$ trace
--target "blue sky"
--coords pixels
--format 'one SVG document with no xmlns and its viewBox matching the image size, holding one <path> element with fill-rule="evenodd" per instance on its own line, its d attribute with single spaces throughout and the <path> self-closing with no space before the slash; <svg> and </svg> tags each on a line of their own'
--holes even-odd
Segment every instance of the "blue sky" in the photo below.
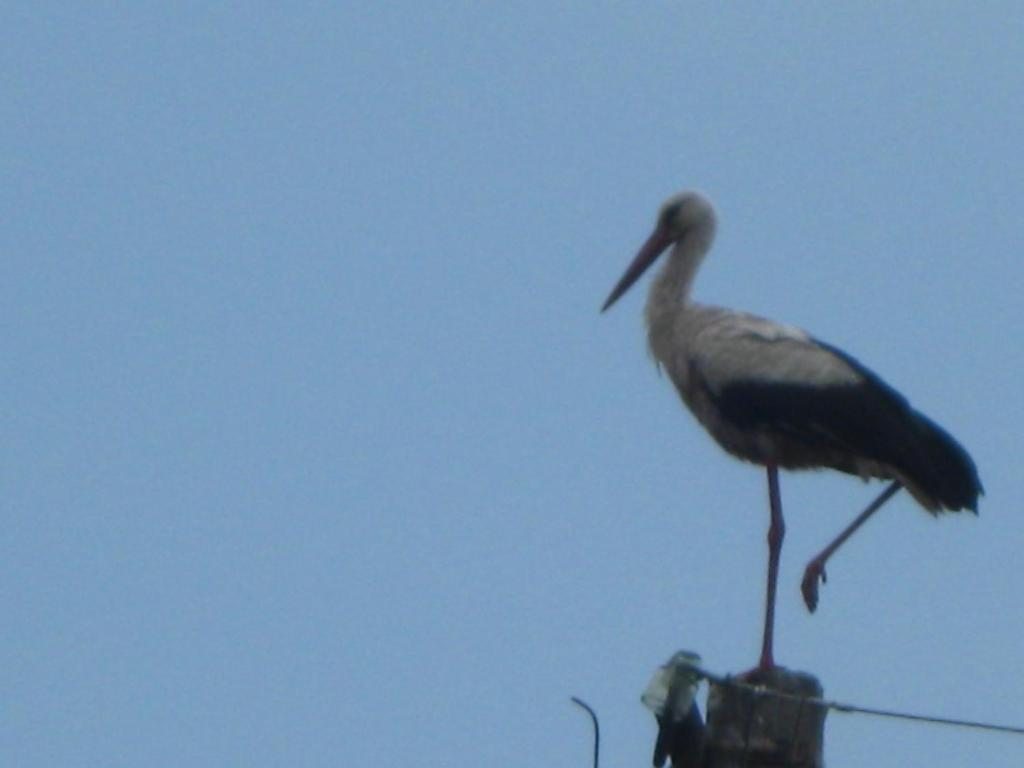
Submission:
<svg viewBox="0 0 1024 768">
<path fill-rule="evenodd" d="M 716 202 L 721 229 L 695 289 L 699 298 L 794 323 L 855 354 L 961 439 L 976 458 L 986 489 L 980 515 L 931 519 L 901 495 L 833 561 L 817 615 L 806 614 L 797 591 L 804 563 L 878 491 L 847 477 L 816 473 L 782 477 L 788 531 L 781 568 L 777 645 L 779 663 L 816 673 L 832 699 L 983 720 L 1024 722 L 1021 652 L 1024 611 L 1017 566 L 1024 537 L 1020 500 L 1024 155 L 1024 13 L 1017 4 L 951 5 L 631 4 L 226 4 L 142 2 L 11 7 L 0 26 L 3 396 L 0 674 L 5 702 L 0 748 L 10 765 L 516 765 L 588 766 L 589 724 L 567 697 L 583 696 L 602 717 L 605 766 L 646 764 L 656 731 L 638 698 L 652 670 L 678 648 L 695 649 L 719 673 L 748 669 L 758 656 L 768 514 L 763 472 L 725 456 L 697 426 L 646 356 L 642 326 L 643 282 L 604 317 L 597 310 L 671 192 L 694 186 Z M 1020 766 L 1024 740 L 833 714 L 825 748 L 830 765 Z"/>
</svg>

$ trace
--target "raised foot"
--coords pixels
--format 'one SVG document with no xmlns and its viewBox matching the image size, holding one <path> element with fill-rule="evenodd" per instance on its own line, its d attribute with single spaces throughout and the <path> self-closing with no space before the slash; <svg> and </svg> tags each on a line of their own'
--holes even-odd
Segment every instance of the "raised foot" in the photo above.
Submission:
<svg viewBox="0 0 1024 768">
<path fill-rule="evenodd" d="M 827 583 L 827 576 L 823 561 L 817 560 L 812 560 L 806 567 L 801 586 L 801 589 L 805 604 L 811 613 L 815 611 L 818 604 L 819 596 L 818 594 L 819 580 L 821 584 Z"/>
</svg>

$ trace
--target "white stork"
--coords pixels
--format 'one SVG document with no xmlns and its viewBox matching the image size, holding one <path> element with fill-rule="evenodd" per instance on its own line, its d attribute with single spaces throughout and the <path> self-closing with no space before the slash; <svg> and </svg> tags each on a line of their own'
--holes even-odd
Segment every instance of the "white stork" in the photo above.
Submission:
<svg viewBox="0 0 1024 768">
<path fill-rule="evenodd" d="M 659 365 L 667 371 L 685 404 L 720 445 L 735 457 L 766 466 L 770 501 L 769 552 L 765 622 L 759 669 L 772 669 L 774 609 L 779 558 L 784 532 L 777 469 L 829 468 L 857 476 L 891 481 L 879 497 L 807 565 L 801 590 L 810 612 L 817 606 L 819 581 L 826 581 L 825 563 L 846 539 L 903 486 L 929 512 L 969 510 L 976 513 L 978 495 L 983 492 L 974 463 L 962 446 L 946 431 L 909 405 L 905 398 L 853 357 L 795 328 L 747 314 L 691 302 L 690 291 L 697 269 L 713 243 L 717 221 L 711 204 L 697 192 L 685 192 L 671 197 L 662 207 L 654 230 L 601 308 L 605 312 L 670 245 L 670 256 L 651 286 L 646 311 L 650 350 Z"/>
</svg>

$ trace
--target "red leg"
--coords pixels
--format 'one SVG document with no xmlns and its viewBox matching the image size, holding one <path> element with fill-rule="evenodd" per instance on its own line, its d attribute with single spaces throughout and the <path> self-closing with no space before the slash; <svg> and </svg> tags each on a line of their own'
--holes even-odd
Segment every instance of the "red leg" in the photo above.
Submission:
<svg viewBox="0 0 1024 768">
<path fill-rule="evenodd" d="M 863 512 L 827 546 L 813 559 L 807 565 L 803 579 L 801 589 L 806 605 L 810 612 L 814 612 L 818 602 L 818 589 L 819 581 L 826 584 L 827 578 L 825 570 L 825 564 L 834 552 L 865 522 L 890 498 L 902 488 L 900 481 L 893 481 Z"/>
<path fill-rule="evenodd" d="M 770 523 L 768 534 L 769 553 L 765 618 L 762 649 L 758 669 L 767 670 L 774 668 L 773 645 L 774 619 L 780 552 L 785 533 L 785 526 L 782 513 L 777 467 L 770 463 L 767 468 L 770 508 Z"/>
</svg>

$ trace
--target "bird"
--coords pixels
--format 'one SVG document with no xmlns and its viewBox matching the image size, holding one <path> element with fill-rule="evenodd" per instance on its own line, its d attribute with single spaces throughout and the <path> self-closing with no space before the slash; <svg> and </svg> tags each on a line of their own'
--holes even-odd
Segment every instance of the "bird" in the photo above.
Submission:
<svg viewBox="0 0 1024 768">
<path fill-rule="evenodd" d="M 912 407 L 906 398 L 854 357 L 798 328 L 742 312 L 693 302 L 690 295 L 694 279 L 716 236 L 717 218 L 712 204 L 699 192 L 687 191 L 671 196 L 660 208 L 653 231 L 605 300 L 600 312 L 605 313 L 666 250 L 670 254 L 650 286 L 645 312 L 649 348 L 659 368 L 667 373 L 685 404 L 708 433 L 730 455 L 766 468 L 769 500 L 768 565 L 764 628 L 757 671 L 775 668 L 773 640 L 779 558 L 785 531 L 778 470 L 830 469 L 858 477 L 889 481 L 880 495 L 807 565 L 800 588 L 808 610 L 814 613 L 830 556 L 869 518 L 903 487 L 929 513 L 966 510 L 977 514 L 978 496 L 984 493 L 974 461 L 957 440 L 934 421 Z"/>
<path fill-rule="evenodd" d="M 651 764 L 656 768 L 664 766 L 666 759 L 671 759 L 673 768 L 699 768 L 703 757 L 706 728 L 696 698 L 697 692 L 702 678 L 699 669 L 701 658 L 698 654 L 688 651 L 678 651 L 664 664 L 657 669 L 641 697 L 642 702 L 655 716 L 659 728 Z"/>
</svg>

